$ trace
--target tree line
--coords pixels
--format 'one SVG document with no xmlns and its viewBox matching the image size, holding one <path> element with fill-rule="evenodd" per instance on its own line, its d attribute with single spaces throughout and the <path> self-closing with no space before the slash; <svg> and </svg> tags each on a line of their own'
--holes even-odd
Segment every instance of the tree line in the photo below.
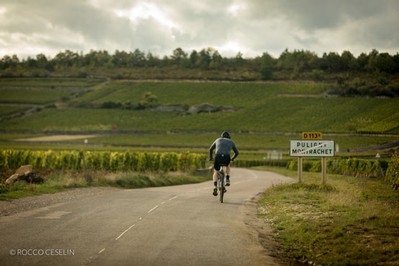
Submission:
<svg viewBox="0 0 399 266">
<path fill-rule="evenodd" d="M 381 53 L 374 49 L 368 53 L 362 53 L 356 57 L 349 51 L 345 51 L 340 54 L 336 52 L 325 53 L 320 57 L 314 52 L 302 50 L 296 50 L 290 51 L 287 49 L 282 52 L 278 58 L 275 58 L 268 53 L 264 53 L 260 56 L 252 58 L 244 58 L 240 52 L 234 57 L 223 57 L 216 49 L 210 48 L 203 49 L 199 52 L 194 50 L 189 53 L 185 52 L 182 48 L 176 48 L 170 56 L 158 57 L 150 52 L 146 53 L 137 49 L 132 52 L 120 51 L 116 51 L 112 54 L 104 50 L 97 51 L 93 50 L 85 54 L 68 50 L 60 52 L 51 58 L 42 53 L 39 54 L 34 57 L 28 57 L 24 59 L 19 59 L 17 55 L 5 55 L 0 61 L 0 70 L 19 67 L 26 68 L 34 68 L 43 69 L 51 72 L 58 69 L 92 67 L 121 68 L 175 67 L 182 68 L 206 70 L 233 70 L 244 68 L 261 72 L 263 79 L 271 78 L 272 71 L 296 71 L 301 72 L 314 70 L 318 70 L 332 72 L 355 71 L 362 72 L 378 72 L 392 74 L 399 73 L 399 53 L 392 55 L 388 53 Z"/>
</svg>

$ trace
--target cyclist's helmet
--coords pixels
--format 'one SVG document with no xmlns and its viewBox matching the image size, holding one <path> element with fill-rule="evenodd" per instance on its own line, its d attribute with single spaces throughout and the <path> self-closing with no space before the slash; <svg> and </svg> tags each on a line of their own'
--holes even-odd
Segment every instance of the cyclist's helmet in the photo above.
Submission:
<svg viewBox="0 0 399 266">
<path fill-rule="evenodd" d="M 229 133 L 230 132 L 224 131 L 221 135 L 222 138 L 226 138 L 230 139 L 231 137 Z"/>
</svg>

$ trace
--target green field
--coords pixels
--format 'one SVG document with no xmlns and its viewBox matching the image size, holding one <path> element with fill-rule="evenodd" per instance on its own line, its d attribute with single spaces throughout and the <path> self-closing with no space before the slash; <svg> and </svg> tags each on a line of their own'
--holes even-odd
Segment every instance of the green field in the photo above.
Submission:
<svg viewBox="0 0 399 266">
<path fill-rule="evenodd" d="M 303 131 L 322 131 L 325 139 L 333 139 L 340 147 L 340 151 L 344 152 L 391 142 L 398 139 L 399 129 L 399 98 L 344 97 L 330 96 L 327 91 L 335 84 L 308 82 L 257 82 L 133 81 L 104 81 L 97 79 L 65 79 L 0 79 L 1 138 L 0 146 L 9 148 L 36 147 L 34 142 L 14 142 L 13 140 L 35 135 L 74 133 L 95 134 L 86 147 L 96 148 L 101 147 L 139 148 L 186 149 L 205 149 L 224 130 L 231 131 L 238 145 L 244 150 L 261 150 L 259 156 L 265 156 L 263 150 L 279 149 L 287 153 L 290 139 L 298 139 Z M 156 99 L 158 104 L 163 110 L 136 108 L 145 94 L 150 92 Z M 49 146 L 82 146 L 83 140 L 38 143 L 38 147 Z M 21 111 L 20 103 L 41 106 L 41 110 L 26 115 L 8 116 Z M 216 111 L 189 112 L 190 108 L 206 105 L 214 107 Z M 104 103 L 120 104 L 118 108 L 109 109 L 103 108 Z M 170 111 L 164 110 L 172 106 L 178 109 Z"/>
</svg>

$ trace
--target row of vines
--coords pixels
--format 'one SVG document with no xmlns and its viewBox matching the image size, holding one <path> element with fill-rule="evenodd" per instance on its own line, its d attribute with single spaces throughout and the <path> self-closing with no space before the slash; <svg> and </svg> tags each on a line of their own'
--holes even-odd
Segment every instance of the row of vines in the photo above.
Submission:
<svg viewBox="0 0 399 266">
<path fill-rule="evenodd" d="M 327 169 L 329 173 L 340 174 L 349 176 L 362 177 L 382 177 L 384 176 L 389 164 L 387 160 L 377 160 L 359 159 L 352 158 L 348 159 L 336 159 L 327 161 Z M 312 172 L 321 172 L 322 165 L 320 160 L 304 160 L 302 167 L 303 171 Z M 297 170 L 297 160 L 291 160 L 287 167 L 288 169 L 293 170 Z"/>
<path fill-rule="evenodd" d="M 193 153 L 181 153 L 169 152 L 159 153 L 153 152 L 149 153 L 143 152 L 115 152 L 93 151 L 52 151 L 0 150 L 0 170 L 16 169 L 22 165 L 32 165 L 34 169 L 76 170 L 89 169 L 112 171 L 179 171 L 187 171 L 200 168 L 204 168 L 206 163 L 206 155 Z"/>
<path fill-rule="evenodd" d="M 399 157 L 396 152 L 390 159 L 371 159 L 345 158 L 338 158 L 327 160 L 327 169 L 328 173 L 359 177 L 362 178 L 384 178 L 394 189 L 399 190 Z M 272 167 L 283 167 L 296 172 L 298 168 L 298 159 L 281 159 L 279 160 L 260 160 L 238 161 L 234 162 L 234 166 L 241 167 L 269 166 Z M 309 159 L 303 161 L 302 170 L 308 172 L 321 172 L 322 168 L 321 159 Z"/>
<path fill-rule="evenodd" d="M 399 159 L 398 154 L 394 154 L 391 159 L 376 159 L 372 160 L 351 158 L 347 159 L 335 159 L 327 161 L 327 171 L 330 173 L 350 176 L 361 177 L 380 178 L 384 178 L 394 189 L 399 190 Z M 321 164 L 321 160 L 305 160 L 302 165 L 303 171 L 314 172 L 321 172 L 322 165 Z M 297 170 L 297 160 L 292 160 L 287 163 L 287 168 L 291 170 Z"/>
<path fill-rule="evenodd" d="M 166 172 L 173 171 L 188 171 L 196 169 L 205 168 L 207 163 L 207 155 L 195 153 L 187 153 L 165 152 L 161 153 L 153 152 L 115 152 L 93 151 L 50 151 L 6 150 L 0 150 L 0 170 L 14 170 L 18 168 L 22 165 L 32 165 L 34 169 L 77 170 L 91 169 L 95 170 L 116 171 L 162 171 Z M 331 173 L 361 177 L 379 177 L 383 178 L 396 189 L 399 189 L 399 158 L 396 153 L 391 159 L 368 160 L 362 159 L 338 159 L 328 160 L 327 168 L 329 173 Z M 250 167 L 262 165 L 266 165 L 276 167 L 286 167 L 291 170 L 297 170 L 297 160 L 277 160 L 241 161 L 239 160 L 233 164 L 238 167 Z M 316 172 L 321 172 L 321 160 L 305 160 L 303 163 L 303 171 Z"/>
</svg>

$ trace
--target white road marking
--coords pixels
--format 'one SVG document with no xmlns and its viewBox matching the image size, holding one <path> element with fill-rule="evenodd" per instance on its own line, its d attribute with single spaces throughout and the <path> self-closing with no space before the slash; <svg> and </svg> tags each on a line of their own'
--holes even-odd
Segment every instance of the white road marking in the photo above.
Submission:
<svg viewBox="0 0 399 266">
<path fill-rule="evenodd" d="M 132 225 L 120 234 L 115 240 L 116 241 L 118 240 L 126 233 L 137 224 L 132 224 Z M 162 201 L 164 202 L 160 202 L 162 203 L 155 206 L 147 212 L 147 216 L 149 214 L 162 205 L 166 203 L 166 201 Z M 167 200 L 170 201 L 177 198 L 179 196 L 175 196 L 169 199 Z M 143 219 L 143 217 L 139 217 L 138 221 L 144 220 Z M 98 253 L 99 254 L 105 250 L 105 248 Z"/>
<path fill-rule="evenodd" d="M 127 232 L 136 225 L 134 224 L 132 225 L 122 233 L 115 239 L 117 241 L 119 239 Z"/>
<path fill-rule="evenodd" d="M 100 254 L 105 251 L 105 248 L 102 249 L 97 253 Z"/>
<path fill-rule="evenodd" d="M 147 212 L 149 214 L 150 213 L 159 207 L 159 205 L 156 205 L 156 206 L 152 208 L 152 209 Z"/>
<path fill-rule="evenodd" d="M 170 201 L 177 198 L 178 196 L 177 195 L 173 197 L 168 200 Z"/>
<path fill-rule="evenodd" d="M 71 213 L 72 212 L 62 211 L 57 211 L 49 213 L 44 216 L 36 217 L 38 219 L 59 219 L 63 216 Z"/>
</svg>

